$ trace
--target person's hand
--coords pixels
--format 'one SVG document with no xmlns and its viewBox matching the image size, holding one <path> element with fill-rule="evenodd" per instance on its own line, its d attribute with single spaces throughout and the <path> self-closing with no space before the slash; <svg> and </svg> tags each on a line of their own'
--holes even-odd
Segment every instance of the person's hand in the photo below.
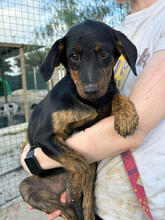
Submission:
<svg viewBox="0 0 165 220">
<path fill-rule="evenodd" d="M 54 212 L 48 215 L 48 219 L 50 220 L 54 220 L 52 219 L 59 217 L 61 214 L 62 213 L 61 210 L 55 210 Z M 62 193 L 61 196 L 60 200 L 62 203 L 66 203 L 67 201 L 68 200 L 66 191 Z"/>
<path fill-rule="evenodd" d="M 45 170 L 54 168 L 61 167 L 61 165 L 57 162 L 49 157 L 45 154 L 43 152 L 41 148 L 35 148 L 34 151 L 34 155 L 39 163 L 41 167 L 41 168 Z M 30 173 L 30 172 L 24 160 L 27 154 L 30 149 L 30 145 L 28 144 L 24 147 L 21 157 L 21 163 L 24 169 Z"/>
<path fill-rule="evenodd" d="M 62 212 L 61 210 L 55 210 L 55 211 L 48 215 L 48 219 L 51 220 L 52 220 L 60 216 Z M 68 200 L 66 191 L 62 193 L 61 196 L 60 200 L 62 203 L 66 203 L 67 201 Z M 28 208 L 31 210 L 35 209 L 31 206 Z"/>
</svg>

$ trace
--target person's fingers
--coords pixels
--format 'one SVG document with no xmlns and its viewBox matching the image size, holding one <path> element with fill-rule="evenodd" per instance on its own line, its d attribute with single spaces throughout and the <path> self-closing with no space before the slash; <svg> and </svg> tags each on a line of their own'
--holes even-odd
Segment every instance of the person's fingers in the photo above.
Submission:
<svg viewBox="0 0 165 220">
<path fill-rule="evenodd" d="M 48 219 L 50 220 L 54 220 L 52 219 L 59 217 L 61 214 L 61 210 L 57 210 L 52 213 L 48 215 Z"/>
<path fill-rule="evenodd" d="M 61 210 L 55 210 L 54 212 L 48 215 L 48 219 L 51 220 L 60 216 L 61 212 Z M 35 210 L 34 209 L 32 206 L 29 206 L 30 211 L 31 210 Z"/>
<path fill-rule="evenodd" d="M 57 217 L 61 215 L 61 210 L 57 210 L 52 213 L 48 215 L 48 219 L 51 220 L 52 220 Z M 66 203 L 68 198 L 67 197 L 67 193 L 65 190 L 61 195 L 60 200 L 62 203 Z"/>
<path fill-rule="evenodd" d="M 48 219 L 50 220 L 54 220 L 52 219 L 59 217 L 61 214 L 61 210 L 57 210 L 52 213 L 48 215 Z M 31 206 L 29 206 L 30 211 L 31 210 L 33 210 L 35 209 Z"/>
<path fill-rule="evenodd" d="M 35 209 L 31 206 L 29 206 L 29 209 L 31 210 Z"/>
<path fill-rule="evenodd" d="M 48 219 L 50 220 L 54 220 L 52 219 L 56 218 L 61 215 L 61 210 L 57 210 L 52 213 L 48 215 Z M 67 201 L 67 193 L 65 190 L 61 195 L 60 200 L 62 203 L 66 203 Z"/>
</svg>

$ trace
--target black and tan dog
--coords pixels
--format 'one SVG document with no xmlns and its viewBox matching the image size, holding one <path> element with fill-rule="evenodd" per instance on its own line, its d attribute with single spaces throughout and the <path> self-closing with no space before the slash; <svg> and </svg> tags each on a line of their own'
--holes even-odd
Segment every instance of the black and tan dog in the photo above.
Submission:
<svg viewBox="0 0 165 220">
<path fill-rule="evenodd" d="M 75 26 L 62 38 L 55 42 L 47 56 L 41 68 L 41 74 L 44 80 L 49 80 L 53 73 L 55 67 L 62 63 L 67 71 L 65 76 L 49 93 L 40 103 L 35 109 L 30 120 L 28 131 L 28 136 L 30 145 L 41 148 L 47 155 L 62 164 L 63 169 L 56 169 L 48 175 L 44 177 L 32 176 L 24 180 L 20 185 L 20 191 L 25 201 L 37 209 L 50 213 L 56 209 L 61 209 L 63 218 L 70 220 L 80 219 L 91 220 L 95 220 L 93 205 L 93 188 L 95 176 L 95 164 L 89 165 L 85 158 L 67 146 L 65 143 L 66 138 L 71 135 L 74 131 L 78 131 L 88 127 L 97 122 L 97 121 L 110 115 L 114 115 L 115 119 L 115 129 L 121 136 L 125 137 L 134 133 L 138 123 L 138 117 L 134 105 L 125 97 L 120 95 L 115 85 L 113 73 L 113 68 L 121 54 L 124 56 L 134 73 L 136 74 L 135 64 L 137 56 L 137 52 L 135 46 L 120 32 L 116 31 L 103 23 L 90 20 Z M 70 201 L 65 204 L 60 202 L 60 194 L 66 189 Z"/>
</svg>

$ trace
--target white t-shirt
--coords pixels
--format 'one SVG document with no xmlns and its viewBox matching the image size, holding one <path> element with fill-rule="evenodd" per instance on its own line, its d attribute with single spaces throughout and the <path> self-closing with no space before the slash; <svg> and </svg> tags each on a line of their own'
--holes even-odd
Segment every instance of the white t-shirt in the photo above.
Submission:
<svg viewBox="0 0 165 220">
<path fill-rule="evenodd" d="M 130 184 L 121 159 L 120 156 L 115 156 L 117 157 L 104 159 L 99 165 L 97 172 L 97 178 L 95 187 L 96 205 L 96 212 L 103 220 L 115 220 L 119 219 L 124 220 L 145 220 L 146 218 L 138 203 Z M 142 145 L 136 149 L 132 151 L 147 195 L 151 212 L 153 216 L 154 220 L 165 220 L 165 118 L 147 135 Z M 127 16 L 122 24 L 117 29 L 125 33 L 130 40 L 136 45 L 138 52 L 137 66 L 136 64 L 138 76 L 140 75 L 146 63 L 147 63 L 154 53 L 161 50 L 165 50 L 165 0 L 159 0 L 151 6 L 139 12 Z M 134 84 L 137 79 L 131 71 L 121 91 L 122 94 L 128 96 Z"/>
</svg>

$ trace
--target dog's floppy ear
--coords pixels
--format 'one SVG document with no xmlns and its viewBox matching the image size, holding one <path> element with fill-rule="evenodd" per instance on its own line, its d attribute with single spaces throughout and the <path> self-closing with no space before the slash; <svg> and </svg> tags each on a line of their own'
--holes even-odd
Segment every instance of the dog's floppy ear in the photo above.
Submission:
<svg viewBox="0 0 165 220">
<path fill-rule="evenodd" d="M 46 81 L 47 81 L 51 78 L 52 74 L 53 76 L 54 68 L 57 66 L 62 62 L 61 57 L 63 56 L 61 56 L 64 49 L 64 47 L 63 38 L 58 40 L 52 45 L 52 46 L 46 58 L 41 66 L 40 71 L 42 78 Z"/>
<path fill-rule="evenodd" d="M 136 70 L 135 63 L 136 65 L 137 55 L 137 50 L 135 46 L 124 34 L 119 31 L 115 31 L 115 45 L 117 50 L 119 54 L 122 54 L 131 68 L 134 74 L 137 75 Z"/>
</svg>

